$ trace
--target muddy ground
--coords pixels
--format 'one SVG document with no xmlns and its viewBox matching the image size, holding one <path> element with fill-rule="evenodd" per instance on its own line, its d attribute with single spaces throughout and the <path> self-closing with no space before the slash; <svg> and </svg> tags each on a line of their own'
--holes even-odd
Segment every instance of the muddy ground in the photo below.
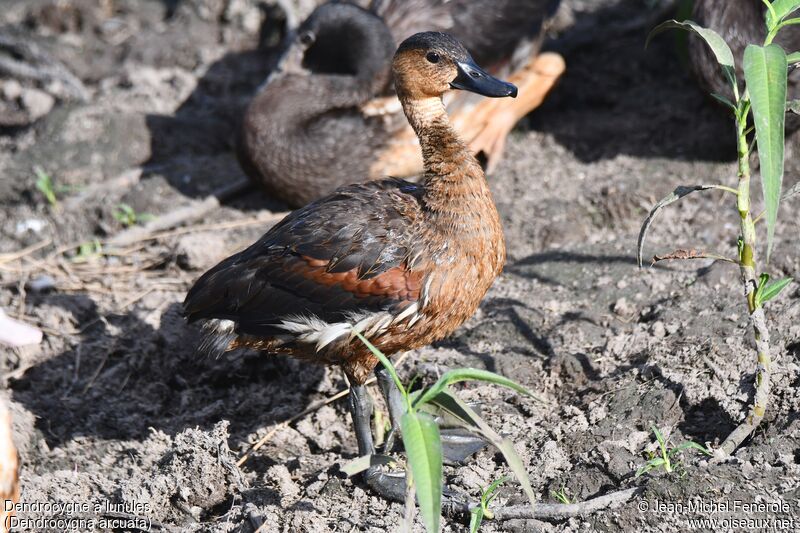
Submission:
<svg viewBox="0 0 800 533">
<path fill-rule="evenodd" d="M 242 176 L 232 151 L 237 115 L 271 67 L 286 19 L 297 20 L 314 2 L 282 2 L 294 12 L 257 0 L 5 0 L 0 11 L 0 35 L 35 45 L 48 65 L 60 64 L 74 76 L 40 80 L 0 78 L 0 255 L 46 243 L 16 260 L 0 259 L 0 307 L 46 332 L 42 345 L 1 352 L 2 385 L 11 400 L 20 455 L 23 502 L 112 503 L 113 509 L 72 513 L 71 519 L 125 518 L 118 531 L 134 530 L 136 517 L 150 519 L 152 531 L 281 531 L 395 531 L 403 508 L 370 495 L 361 481 L 343 476 L 339 466 L 357 454 L 344 399 L 333 402 L 287 424 L 292 416 L 346 388 L 341 372 L 244 352 L 213 361 L 195 357 L 196 328 L 186 326 L 178 311 L 186 289 L 202 271 L 259 236 L 282 205 L 253 190 L 239 196 L 180 230 L 130 244 L 101 257 L 83 243 L 109 238 L 125 229 L 113 213 L 120 202 L 156 216 L 193 204 L 213 190 Z M 652 445 L 652 423 L 669 433 L 671 442 L 719 443 L 742 419 L 753 390 L 755 357 L 736 268 L 708 260 L 637 270 L 634 259 L 637 230 L 650 205 L 680 183 L 734 182 L 732 129 L 723 113 L 698 90 L 685 65 L 680 42 L 668 35 L 643 48 L 647 28 L 659 21 L 658 2 L 639 0 L 564 0 L 572 12 L 546 46 L 566 55 L 568 73 L 543 107 L 521 123 L 510 138 L 505 160 L 489 178 L 505 225 L 510 261 L 476 315 L 449 339 L 415 352 L 401 366 L 402 376 L 429 382 L 447 368 L 473 366 L 509 375 L 547 399 L 545 405 L 494 386 L 466 385 L 457 390 L 466 399 L 481 402 L 487 421 L 517 444 L 540 500 L 550 502 L 561 488 L 576 502 L 628 487 L 644 487 L 644 494 L 623 505 L 580 518 L 485 523 L 481 531 L 686 531 L 688 518 L 711 515 L 658 507 L 676 502 L 730 505 L 717 518 L 769 516 L 799 520 L 800 482 L 800 295 L 795 284 L 768 308 L 775 359 L 774 392 L 764 424 L 729 461 L 715 466 L 688 452 L 678 473 L 634 476 Z M 663 212 L 651 234 L 647 254 L 685 247 L 735 254 L 736 217 L 729 198 L 713 193 L 695 195 Z M 769 271 L 774 276 L 797 276 L 800 271 L 800 198 L 786 202 Z M 446 468 L 448 486 L 472 495 L 508 470 L 499 453 L 488 448 L 465 466 Z M 36 166 L 53 178 L 60 200 L 55 208 L 36 190 Z M 743 512 L 736 502 L 786 502 L 778 513 Z M 522 503 L 521 490 L 509 481 L 495 504 Z M 239 468 L 235 461 L 268 432 L 271 438 Z M 785 184 L 798 182 L 798 165 L 790 158 Z M 466 531 L 465 524 L 448 519 L 444 531 Z M 20 518 L 55 515 L 55 511 L 19 512 Z"/>
</svg>

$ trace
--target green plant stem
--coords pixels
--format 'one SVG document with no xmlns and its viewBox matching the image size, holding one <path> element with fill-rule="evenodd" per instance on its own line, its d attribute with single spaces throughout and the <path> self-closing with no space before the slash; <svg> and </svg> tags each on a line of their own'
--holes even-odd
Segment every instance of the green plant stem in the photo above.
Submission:
<svg viewBox="0 0 800 533">
<path fill-rule="evenodd" d="M 746 131 L 747 104 L 742 104 L 742 112 L 737 117 L 738 151 L 738 191 L 737 206 L 740 217 L 741 241 L 740 262 L 740 270 L 758 354 L 758 362 L 756 374 L 756 390 L 753 404 L 744 422 L 732 432 L 715 452 L 715 457 L 721 459 L 728 456 L 757 428 L 764 416 L 769 396 L 771 363 L 770 359 L 769 334 L 763 307 L 756 303 L 755 292 L 759 282 L 756 272 L 756 238 L 755 227 L 750 208 L 750 179 L 749 150 Z"/>
</svg>

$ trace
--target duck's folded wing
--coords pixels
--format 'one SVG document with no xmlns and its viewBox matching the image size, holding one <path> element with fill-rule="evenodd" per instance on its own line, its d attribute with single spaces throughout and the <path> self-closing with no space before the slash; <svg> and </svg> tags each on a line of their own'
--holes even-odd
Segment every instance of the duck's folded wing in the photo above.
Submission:
<svg viewBox="0 0 800 533">
<path fill-rule="evenodd" d="M 409 260 L 415 252 L 409 233 L 417 209 L 416 186 L 399 180 L 386 180 L 342 188 L 330 196 L 294 212 L 247 249 L 225 260 L 204 274 L 190 290 L 184 303 L 184 313 L 190 321 L 205 318 L 233 319 L 239 332 L 257 335 L 276 334 L 276 324 L 299 317 L 317 319 L 330 323 L 351 319 L 357 316 L 385 311 L 398 312 L 418 299 L 423 271 L 410 268 Z"/>
</svg>

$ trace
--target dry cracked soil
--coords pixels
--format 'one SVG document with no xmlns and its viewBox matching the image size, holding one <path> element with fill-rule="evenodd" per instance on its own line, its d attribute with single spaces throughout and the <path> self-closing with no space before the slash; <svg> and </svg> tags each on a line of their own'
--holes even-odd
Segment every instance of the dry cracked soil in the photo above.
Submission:
<svg viewBox="0 0 800 533">
<path fill-rule="evenodd" d="M 242 177 L 232 149 L 240 111 L 273 65 L 283 29 L 313 8 L 313 1 L 203 0 L 5 0 L 0 11 L 0 56 L 46 69 L 43 78 L 0 77 L 0 254 L 10 254 L 45 243 L 16 259 L 0 255 L 0 309 L 45 331 L 41 345 L 0 351 L 3 390 L 10 402 L 21 461 L 22 503 L 49 503 L 51 509 L 20 511 L 18 518 L 41 516 L 94 520 L 97 530 L 226 531 L 396 531 L 403 515 L 403 506 L 374 497 L 360 480 L 345 477 L 340 466 L 357 455 L 345 399 L 327 403 L 296 420 L 291 417 L 346 388 L 341 372 L 243 351 L 211 361 L 194 355 L 198 330 L 182 320 L 179 305 L 191 281 L 218 260 L 254 240 L 285 207 L 255 190 L 240 195 L 187 226 L 98 255 L 95 244 L 125 230 L 118 205 L 155 216 L 198 203 L 213 190 Z M 687 531 L 691 517 L 800 519 L 800 365 L 800 296 L 796 283 L 767 307 L 775 361 L 773 393 L 764 423 L 728 461 L 716 465 L 688 450 L 672 475 L 660 470 L 635 478 L 654 442 L 651 425 L 658 425 L 675 445 L 688 440 L 716 446 L 742 419 L 753 393 L 755 355 L 737 268 L 719 261 L 665 262 L 639 271 L 634 261 L 638 228 L 649 207 L 679 184 L 735 181 L 733 132 L 725 114 L 699 91 L 687 68 L 682 41 L 668 34 L 644 49 L 646 30 L 668 15 L 657 2 L 641 0 L 564 0 L 568 12 L 545 46 L 565 56 L 569 70 L 544 106 L 521 122 L 510 137 L 504 162 L 488 177 L 503 220 L 510 261 L 474 316 L 449 339 L 412 353 L 400 366 L 402 377 L 429 384 L 447 368 L 472 366 L 512 377 L 541 396 L 544 403 L 484 383 L 457 386 L 459 396 L 480 403 L 487 422 L 517 445 L 539 499 L 552 503 L 560 490 L 576 503 L 632 486 L 644 491 L 627 503 L 580 517 L 484 522 L 481 531 Z M 683 247 L 735 254 L 737 221 L 730 199 L 716 192 L 695 194 L 661 213 L 648 239 L 646 257 Z M 772 276 L 795 276 L 800 272 L 800 198 L 785 202 L 769 269 Z M 508 470 L 501 454 L 489 447 L 465 465 L 445 468 L 447 486 L 472 496 Z M 51 176 L 60 200 L 51 207 L 36 188 L 37 170 Z M 525 502 L 517 483 L 507 482 L 494 502 L 497 507 Z M 786 186 L 798 182 L 797 138 L 790 138 Z M 52 504 L 81 504 L 101 507 L 58 514 Z M 692 502 L 716 506 L 717 513 L 674 509 Z M 239 467 L 236 461 L 265 435 L 267 442 Z M 444 532 L 467 531 L 464 520 L 446 519 Z"/>
</svg>

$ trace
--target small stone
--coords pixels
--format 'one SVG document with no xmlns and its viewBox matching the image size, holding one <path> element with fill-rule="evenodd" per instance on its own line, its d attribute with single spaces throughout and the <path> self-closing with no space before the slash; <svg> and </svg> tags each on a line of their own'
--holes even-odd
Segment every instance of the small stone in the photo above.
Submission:
<svg viewBox="0 0 800 533">
<path fill-rule="evenodd" d="M 635 309 L 629 301 L 624 297 L 617 300 L 612 307 L 613 312 L 619 316 L 625 317 L 629 317 L 635 313 Z"/>
<path fill-rule="evenodd" d="M 658 338 L 663 338 L 667 335 L 667 331 L 664 323 L 660 321 L 655 321 L 652 325 L 650 329 L 651 334 Z"/>
<path fill-rule="evenodd" d="M 43 292 L 51 290 L 55 288 L 56 281 L 49 275 L 41 275 L 27 283 L 27 288 L 34 292 Z"/>
<path fill-rule="evenodd" d="M 55 103 L 55 99 L 49 94 L 40 90 L 32 88 L 28 88 L 23 91 L 20 97 L 22 103 L 27 110 L 31 117 L 31 122 L 49 113 Z"/>
<path fill-rule="evenodd" d="M 30 218 L 32 219 L 27 219 L 17 222 L 16 227 L 16 234 L 23 234 L 29 231 L 36 233 L 40 233 L 44 229 L 46 222 L 40 219 Z"/>
<path fill-rule="evenodd" d="M 224 239 L 218 233 L 206 232 L 184 235 L 178 242 L 176 252 L 178 265 L 187 270 L 204 270 L 215 264 L 226 255 L 226 248 Z"/>
<path fill-rule="evenodd" d="M 13 79 L 3 81 L 2 88 L 3 96 L 8 100 L 15 100 L 20 97 L 22 91 L 22 87 L 18 81 Z"/>
</svg>

